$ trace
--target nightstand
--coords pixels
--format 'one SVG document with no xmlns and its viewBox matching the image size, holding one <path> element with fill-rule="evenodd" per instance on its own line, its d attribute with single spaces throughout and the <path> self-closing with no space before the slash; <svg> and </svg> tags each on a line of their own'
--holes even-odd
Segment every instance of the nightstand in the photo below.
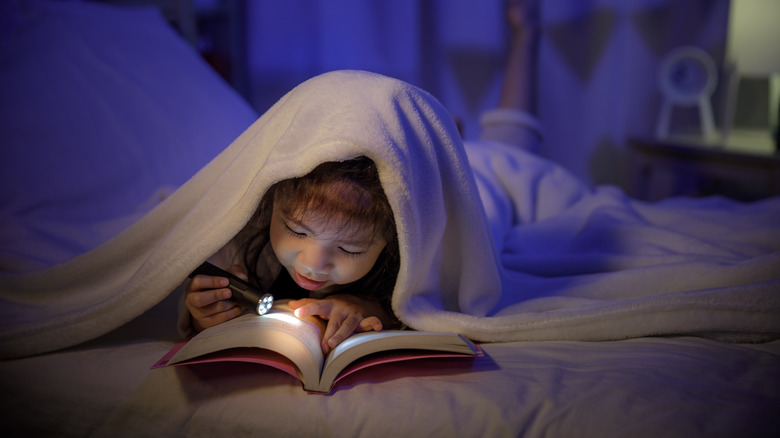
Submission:
<svg viewBox="0 0 780 438">
<path fill-rule="evenodd" d="M 632 175 L 633 179 L 630 194 L 639 199 L 653 201 L 672 196 L 698 196 L 721 195 L 743 201 L 751 201 L 767 197 L 780 195 L 780 156 L 768 132 L 748 132 L 733 132 L 726 141 L 716 140 L 706 140 L 699 136 L 677 136 L 664 139 L 640 138 L 630 138 L 628 142 L 631 154 Z"/>
</svg>

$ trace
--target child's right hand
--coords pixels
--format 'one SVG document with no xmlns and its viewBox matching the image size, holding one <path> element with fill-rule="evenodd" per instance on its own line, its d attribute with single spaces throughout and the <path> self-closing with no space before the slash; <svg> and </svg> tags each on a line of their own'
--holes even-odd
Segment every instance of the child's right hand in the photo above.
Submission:
<svg viewBox="0 0 780 438">
<path fill-rule="evenodd" d="M 193 328 L 197 331 L 219 324 L 239 316 L 245 310 L 237 303 L 229 299 L 232 293 L 227 287 L 230 281 L 224 277 L 197 275 L 190 281 L 185 290 L 185 304 L 192 317 Z M 228 271 L 243 280 L 247 280 L 247 275 L 239 265 L 233 265 Z"/>
</svg>

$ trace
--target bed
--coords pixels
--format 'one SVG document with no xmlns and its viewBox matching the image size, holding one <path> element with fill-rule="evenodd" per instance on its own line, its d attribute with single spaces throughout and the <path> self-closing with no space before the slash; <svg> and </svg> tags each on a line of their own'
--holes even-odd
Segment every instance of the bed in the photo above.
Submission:
<svg viewBox="0 0 780 438">
<path fill-rule="evenodd" d="M 0 94 L 3 140 L 0 257 L 2 265 L 3 359 L 0 363 L 0 429 L 14 436 L 776 436 L 780 430 L 780 199 L 741 204 L 720 198 L 677 198 L 657 204 L 635 202 L 613 187 L 585 187 L 557 165 L 504 145 L 467 149 L 489 217 L 493 242 L 520 239 L 500 256 L 516 272 L 502 281 L 524 287 L 525 299 L 501 295 L 492 321 L 512 317 L 517 326 L 487 339 L 466 323 L 485 354 L 466 363 L 435 360 L 378 366 L 342 381 L 329 396 L 305 393 L 298 380 L 276 370 L 244 364 L 207 364 L 190 367 L 150 369 L 181 337 L 176 325 L 182 288 L 173 284 L 140 314 L 124 314 L 111 325 L 97 316 L 83 319 L 78 328 L 62 327 L 61 340 L 33 352 L 22 335 L 16 343 L 8 307 L 19 302 L 17 277 L 29 280 L 116 240 L 175 194 L 257 120 L 257 114 L 201 61 L 155 10 L 118 8 L 84 3 L 12 2 L 1 6 L 9 30 L 0 35 Z M 108 281 L 134 275 L 118 265 L 104 274 Z M 602 236 L 623 231 L 641 240 L 607 240 Z M 663 300 L 673 292 L 685 295 L 685 303 Z M 678 288 L 658 297 L 650 293 L 672 284 Z M 97 321 L 110 329 L 95 337 Z M 591 310 L 617 297 L 618 305 Z M 597 300 L 588 295 L 594 288 L 604 292 Z M 694 257 L 679 249 L 696 248 Z M 588 320 L 578 317 L 588 307 Z M 43 292 L 29 302 L 47 298 Z M 647 252 L 647 240 L 657 244 Z"/>
</svg>

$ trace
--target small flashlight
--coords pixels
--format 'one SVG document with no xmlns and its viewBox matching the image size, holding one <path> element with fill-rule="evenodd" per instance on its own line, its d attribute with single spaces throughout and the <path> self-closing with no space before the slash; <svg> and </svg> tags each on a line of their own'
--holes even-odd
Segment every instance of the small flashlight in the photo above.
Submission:
<svg viewBox="0 0 780 438">
<path fill-rule="evenodd" d="M 252 310 L 259 315 L 264 315 L 269 311 L 273 304 L 274 299 L 272 294 L 258 289 L 230 273 L 208 262 L 205 262 L 189 275 L 189 279 L 197 275 L 204 275 L 227 278 L 230 281 L 228 287 L 232 293 L 231 299 Z"/>
</svg>

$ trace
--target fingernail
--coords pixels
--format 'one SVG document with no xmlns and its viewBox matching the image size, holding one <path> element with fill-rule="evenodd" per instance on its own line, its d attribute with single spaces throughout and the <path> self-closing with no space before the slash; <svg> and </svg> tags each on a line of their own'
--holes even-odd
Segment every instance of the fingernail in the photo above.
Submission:
<svg viewBox="0 0 780 438">
<path fill-rule="evenodd" d="M 229 280 L 225 278 L 221 278 L 220 277 L 219 282 L 220 287 L 227 287 L 229 284 Z"/>
<path fill-rule="evenodd" d="M 333 337 L 334 338 L 329 339 L 328 344 L 329 346 L 334 347 L 338 345 L 339 341 L 337 338 Z"/>
<path fill-rule="evenodd" d="M 231 291 L 229 290 L 225 290 L 221 292 L 221 296 L 226 299 L 231 297 L 232 295 Z"/>
</svg>

